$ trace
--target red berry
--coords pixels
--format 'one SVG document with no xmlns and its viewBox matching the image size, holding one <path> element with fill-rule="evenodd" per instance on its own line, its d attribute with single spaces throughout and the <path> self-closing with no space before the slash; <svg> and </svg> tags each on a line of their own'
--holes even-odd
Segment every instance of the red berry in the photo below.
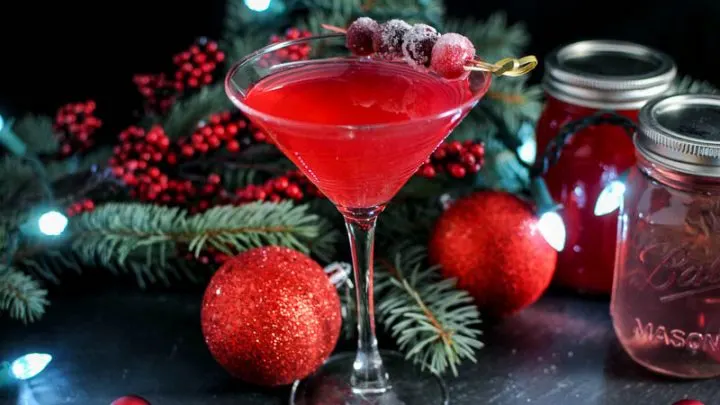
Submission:
<svg viewBox="0 0 720 405">
<path fill-rule="evenodd" d="M 188 145 L 186 145 L 182 147 L 182 152 L 184 156 L 190 157 L 194 154 L 194 150 L 192 146 Z"/>
<path fill-rule="evenodd" d="M 432 165 L 426 164 L 422 166 L 421 171 L 421 175 L 428 178 L 432 178 L 436 176 L 436 172 Z"/>
<path fill-rule="evenodd" d="M 361 17 L 356 20 L 348 27 L 346 35 L 346 47 L 354 54 L 360 56 L 365 56 L 373 54 L 376 50 L 373 38 L 380 29 L 380 25 L 374 20 L 368 17 Z"/>
<path fill-rule="evenodd" d="M 159 169 L 156 167 L 151 167 L 148 172 L 150 176 L 150 177 L 155 178 L 159 177 L 161 173 Z"/>
<path fill-rule="evenodd" d="M 379 25 L 379 29 L 374 33 L 373 40 L 373 46 L 381 57 L 388 59 L 398 59 L 403 57 L 403 53 L 402 46 L 405 35 L 412 27 L 405 21 L 398 19 L 393 19 Z"/>
<path fill-rule="evenodd" d="M 475 57 L 475 49 L 472 43 L 468 38 L 456 33 L 447 33 L 440 36 L 433 49 L 431 61 L 431 68 L 438 74 L 447 79 L 459 79 L 465 77 L 468 73 L 464 68 L 467 62 Z"/>
<path fill-rule="evenodd" d="M 221 181 L 221 179 L 219 175 L 214 173 L 212 174 L 210 174 L 208 178 L 208 182 L 211 184 L 219 184 Z"/>
<path fill-rule="evenodd" d="M 289 185 L 289 181 L 287 177 L 280 177 L 275 180 L 274 184 L 274 188 L 279 191 L 285 190 Z"/>
<path fill-rule="evenodd" d="M 407 63 L 412 66 L 425 68 L 430 67 L 433 47 L 441 35 L 432 27 L 425 24 L 415 24 L 405 36 L 402 48 L 404 58 Z"/>
<path fill-rule="evenodd" d="M 88 211 L 93 210 L 95 206 L 93 201 L 88 199 L 83 202 L 83 208 Z"/>
<path fill-rule="evenodd" d="M 451 141 L 446 147 L 447 151 L 452 154 L 459 154 L 463 149 L 463 147 L 461 143 L 457 141 Z"/>
<path fill-rule="evenodd" d="M 461 159 L 462 163 L 468 167 L 474 166 L 476 162 L 476 159 L 472 154 L 468 153 L 464 153 Z"/>
<path fill-rule="evenodd" d="M 475 144 L 471 146 L 470 146 L 469 150 L 475 157 L 479 159 L 483 158 L 485 153 L 483 144 Z"/>
<path fill-rule="evenodd" d="M 464 178 L 467 173 L 466 169 L 462 166 L 458 164 L 451 164 L 449 167 L 450 173 L 453 177 L 458 178 Z"/>
<path fill-rule="evenodd" d="M 227 150 L 230 152 L 238 152 L 240 149 L 240 145 L 238 141 L 234 140 L 231 141 L 227 143 Z"/>
</svg>

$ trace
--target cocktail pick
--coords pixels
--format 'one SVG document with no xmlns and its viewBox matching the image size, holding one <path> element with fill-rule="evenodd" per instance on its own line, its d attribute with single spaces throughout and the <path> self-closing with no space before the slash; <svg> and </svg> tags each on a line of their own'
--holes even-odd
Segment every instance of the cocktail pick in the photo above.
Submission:
<svg viewBox="0 0 720 405">
<path fill-rule="evenodd" d="M 516 77 L 524 75 L 530 72 L 537 66 L 538 62 L 537 58 L 533 54 L 519 58 L 505 58 L 493 63 L 486 62 L 481 60 L 470 60 L 464 68 L 468 71 L 486 71 L 492 73 L 497 76 L 503 76 Z M 329 31 L 342 34 L 346 34 L 347 30 L 343 28 L 326 24 L 320 24 L 323 28 Z"/>
</svg>

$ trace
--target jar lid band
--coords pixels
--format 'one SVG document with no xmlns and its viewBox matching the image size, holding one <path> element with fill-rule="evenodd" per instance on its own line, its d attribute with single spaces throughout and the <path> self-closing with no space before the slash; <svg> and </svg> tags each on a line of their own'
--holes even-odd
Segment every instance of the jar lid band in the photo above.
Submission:
<svg viewBox="0 0 720 405">
<path fill-rule="evenodd" d="M 650 99 L 663 95 L 669 90 L 677 74 L 675 63 L 669 56 L 657 50 L 641 45 L 629 42 L 608 40 L 591 40 L 573 43 L 557 49 L 550 53 L 545 60 L 545 76 L 543 80 L 544 87 L 550 95 L 563 101 L 591 108 L 621 110 L 638 109 Z"/>
<path fill-rule="evenodd" d="M 704 176 L 720 177 L 720 96 L 701 94 L 682 94 L 655 99 L 645 105 L 641 110 L 639 117 L 639 127 L 635 139 L 637 150 L 652 162 L 686 173 Z"/>
</svg>

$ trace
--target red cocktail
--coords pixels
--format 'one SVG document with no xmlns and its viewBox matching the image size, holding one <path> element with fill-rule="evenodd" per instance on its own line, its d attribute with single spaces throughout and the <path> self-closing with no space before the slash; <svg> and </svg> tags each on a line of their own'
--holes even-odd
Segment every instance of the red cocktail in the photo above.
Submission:
<svg viewBox="0 0 720 405">
<path fill-rule="evenodd" d="M 358 307 L 358 349 L 356 353 L 336 356 L 311 378 L 295 384 L 291 404 L 331 404 L 438 405 L 447 403 L 447 392 L 440 379 L 429 373 L 424 373 L 398 355 L 380 353 L 377 346 L 373 309 L 373 238 L 377 217 L 390 200 L 487 91 L 491 81 L 490 73 L 475 71 L 453 80 L 443 78 L 428 70 L 417 69 L 400 60 L 390 61 L 368 56 L 352 56 L 345 46 L 345 35 L 327 35 L 272 45 L 246 57 L 231 68 L 226 80 L 226 89 L 229 96 L 254 124 L 265 130 L 275 143 L 336 206 L 345 218 L 351 245 Z M 283 63 L 271 57 L 278 50 L 297 44 L 308 44 L 314 49 L 309 60 Z"/>
</svg>

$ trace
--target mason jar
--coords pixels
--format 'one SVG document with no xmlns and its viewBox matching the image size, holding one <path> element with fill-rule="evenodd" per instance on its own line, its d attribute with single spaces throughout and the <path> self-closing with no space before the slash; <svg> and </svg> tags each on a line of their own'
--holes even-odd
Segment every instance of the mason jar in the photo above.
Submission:
<svg viewBox="0 0 720 405">
<path fill-rule="evenodd" d="M 618 245 L 611 308 L 614 329 L 623 347 L 635 361 L 658 373 L 685 378 L 700 378 L 720 376 L 720 97 L 707 95 L 678 95 L 656 99 L 644 106 L 639 117 L 639 126 L 634 139 L 638 161 L 631 169 L 627 179 L 625 196 L 620 209 L 617 239 Z"/>
<path fill-rule="evenodd" d="M 602 190 L 636 162 L 633 144 L 622 127 L 608 125 L 597 125 L 585 128 L 574 134 L 563 148 L 559 161 L 544 176 L 553 198 L 563 206 L 562 214 L 566 226 L 567 238 L 564 250 L 559 253 L 554 283 L 574 290 L 588 293 L 609 295 L 612 284 L 617 218 L 617 212 L 596 216 L 595 205 Z M 676 65 L 668 55 L 642 45 L 620 41 L 590 40 L 570 44 L 551 52 L 545 59 L 545 72 L 543 83 L 546 94 L 546 103 L 536 128 L 538 151 L 543 151 L 550 140 L 556 137 L 563 126 L 569 122 L 590 116 L 600 111 L 610 111 L 629 118 L 636 123 L 640 108 L 651 99 L 667 93 L 676 75 Z"/>
</svg>

